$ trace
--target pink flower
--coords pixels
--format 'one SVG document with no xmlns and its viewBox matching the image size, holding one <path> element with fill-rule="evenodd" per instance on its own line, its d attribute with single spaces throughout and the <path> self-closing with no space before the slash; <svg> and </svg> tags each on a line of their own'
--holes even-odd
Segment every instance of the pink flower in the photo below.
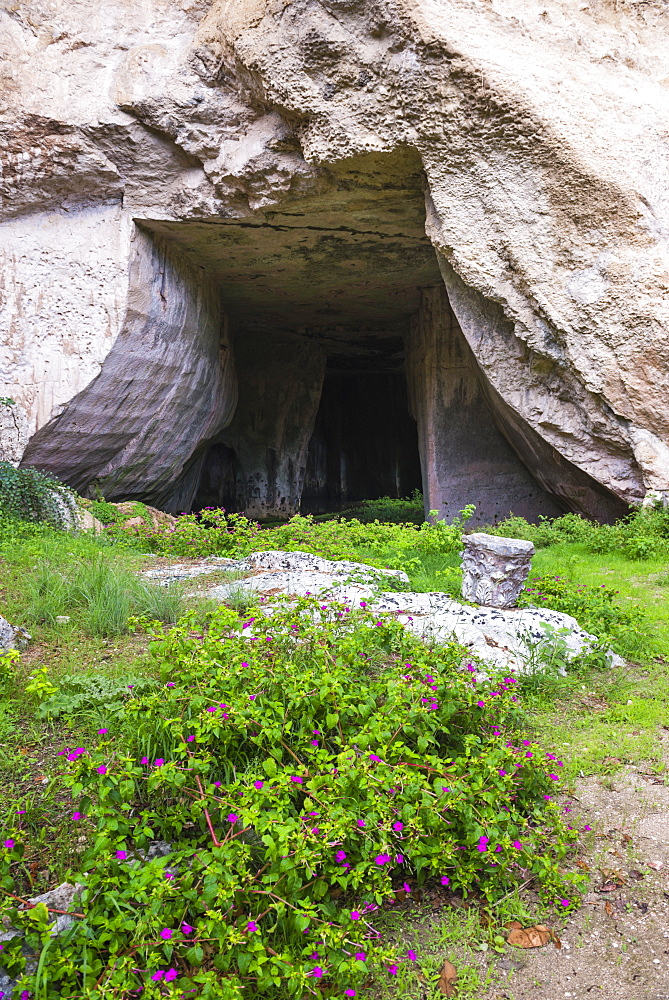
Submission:
<svg viewBox="0 0 669 1000">
<path fill-rule="evenodd" d="M 397 965 L 394 964 L 390 966 L 389 965 L 388 970 L 389 974 L 394 976 L 397 975 Z"/>
<path fill-rule="evenodd" d="M 362 952 L 357 952 L 353 955 L 355 959 L 362 962 L 366 961 L 366 953 Z"/>
<path fill-rule="evenodd" d="M 342 850 L 340 850 L 336 852 L 335 856 L 335 860 L 339 862 L 341 862 L 345 861 L 347 856 L 345 852 Z"/>
<path fill-rule="evenodd" d="M 351 988 L 349 988 L 344 991 L 344 995 L 347 997 L 351 997 L 352 998 L 356 996 L 357 995 L 355 990 Z"/>
<path fill-rule="evenodd" d="M 478 707 L 483 707 L 485 706 L 485 702 L 483 700 L 480 700 L 476 702 Z"/>
<path fill-rule="evenodd" d="M 503 769 L 499 769 L 498 773 L 500 777 L 503 777 L 507 775 L 507 772 Z"/>
<path fill-rule="evenodd" d="M 403 823 L 402 823 L 398 821 L 392 824 L 393 831 L 400 832 L 402 831 L 404 827 Z"/>
<path fill-rule="evenodd" d="M 233 824 L 237 822 L 238 818 L 238 815 L 234 813 L 230 813 L 227 817 L 227 821 Z"/>
<path fill-rule="evenodd" d="M 160 937 L 164 940 L 168 940 L 172 937 L 174 932 L 168 928 L 163 928 L 160 933 Z"/>
<path fill-rule="evenodd" d="M 375 762 L 381 762 L 381 758 L 377 755 L 372 753 L 373 754 L 369 754 L 369 759 Z"/>
<path fill-rule="evenodd" d="M 404 891 L 408 894 L 411 892 L 411 886 L 406 882 L 404 882 L 402 887 Z"/>
<path fill-rule="evenodd" d="M 299 776 L 290 776 L 290 780 L 295 783 L 303 783 L 303 778 Z"/>
<path fill-rule="evenodd" d="M 561 905 L 564 907 L 568 907 L 570 904 L 570 900 L 566 899 L 562 899 L 561 901 Z"/>
<path fill-rule="evenodd" d="M 3 846 L 8 849 L 12 849 L 14 847 L 15 843 L 14 839 L 12 838 L 8 838 L 3 842 Z"/>
<path fill-rule="evenodd" d="M 165 982 L 169 982 L 175 980 L 178 975 L 177 969 L 171 968 L 166 971 L 164 978 Z"/>
<path fill-rule="evenodd" d="M 359 828 L 365 828 L 366 824 L 364 820 L 360 819 L 357 819 L 357 824 Z"/>
<path fill-rule="evenodd" d="M 184 935 L 189 935 L 195 930 L 192 926 L 186 923 L 182 923 L 181 930 Z"/>
<path fill-rule="evenodd" d="M 107 734 L 108 733 L 108 729 L 106 728 L 102 728 L 98 730 L 98 734 L 101 735 Z"/>
<path fill-rule="evenodd" d="M 442 876 L 440 881 L 442 885 L 446 886 L 450 884 L 450 879 L 446 876 Z"/>
<path fill-rule="evenodd" d="M 82 819 L 82 815 L 80 811 L 75 811 L 72 815 L 72 820 L 74 821 L 78 821 Z"/>
<path fill-rule="evenodd" d="M 414 950 L 408 950 L 407 955 L 408 959 L 413 962 L 417 961 L 417 956 Z"/>
<path fill-rule="evenodd" d="M 123 860 L 127 859 L 128 855 L 126 851 L 124 850 L 120 850 L 120 849 L 116 851 L 115 856 L 118 860 Z"/>
<path fill-rule="evenodd" d="M 322 978 L 324 973 L 323 969 L 319 966 L 315 966 L 309 974 L 316 978 Z"/>
<path fill-rule="evenodd" d="M 252 933 L 257 931 L 258 929 L 257 923 L 252 920 L 247 923 L 247 929 L 246 927 L 247 932 Z"/>
<path fill-rule="evenodd" d="M 356 921 L 362 918 L 360 912 L 353 910 L 350 914 L 350 918 L 355 921 Z"/>
<path fill-rule="evenodd" d="M 522 849 L 522 843 L 518 840 L 514 840 L 516 841 L 513 841 L 512 845 L 515 849 L 520 850 Z"/>
<path fill-rule="evenodd" d="M 375 864 L 378 866 L 382 866 L 388 863 L 390 859 L 389 855 L 385 854 L 380 854 L 375 857 Z"/>
<path fill-rule="evenodd" d="M 259 790 L 263 788 L 265 782 L 261 780 L 257 780 L 253 782 L 254 787 Z"/>
<path fill-rule="evenodd" d="M 165 974 L 165 970 L 158 970 L 151 976 L 151 980 L 156 982 L 160 981 L 164 978 Z"/>
<path fill-rule="evenodd" d="M 104 775 L 107 773 L 107 767 L 104 765 L 102 765 L 97 768 L 97 773 Z"/>
</svg>

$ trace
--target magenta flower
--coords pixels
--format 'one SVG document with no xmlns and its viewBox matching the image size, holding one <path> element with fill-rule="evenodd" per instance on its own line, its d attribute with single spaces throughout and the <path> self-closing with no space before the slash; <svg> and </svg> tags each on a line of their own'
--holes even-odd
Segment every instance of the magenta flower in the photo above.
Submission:
<svg viewBox="0 0 669 1000">
<path fill-rule="evenodd" d="M 163 758 L 157 758 L 154 762 L 154 767 L 158 767 L 162 766 L 165 762 Z"/>
<path fill-rule="evenodd" d="M 477 850 L 482 853 L 486 852 L 488 848 L 487 846 L 489 840 L 486 836 L 482 836 L 479 840 Z"/>
<path fill-rule="evenodd" d="M 115 856 L 118 860 L 126 860 L 128 856 L 127 852 L 124 850 L 120 849 L 116 851 Z"/>
<path fill-rule="evenodd" d="M 366 953 L 362 952 L 357 952 L 353 955 L 355 959 L 362 962 L 366 961 Z"/>
<path fill-rule="evenodd" d="M 315 966 L 309 974 L 316 978 L 322 978 L 324 973 L 323 969 L 319 966 Z"/>
<path fill-rule="evenodd" d="M 340 850 L 336 852 L 335 856 L 335 860 L 339 862 L 342 862 L 346 860 L 347 856 L 347 854 L 342 850 Z"/>
<path fill-rule="evenodd" d="M 589 831 L 591 831 L 592 828 L 588 825 L 583 826 L 583 830 L 584 832 Z"/>
<path fill-rule="evenodd" d="M 507 775 L 507 772 L 503 769 L 499 769 L 498 773 L 500 777 L 503 777 Z"/>
<path fill-rule="evenodd" d="M 230 813 L 227 817 L 227 821 L 233 824 L 237 822 L 238 818 L 238 815 L 234 813 Z"/>
<path fill-rule="evenodd" d="M 365 828 L 366 824 L 364 820 L 360 819 L 357 819 L 357 824 L 359 828 Z"/>
<path fill-rule="evenodd" d="M 75 811 L 72 815 L 72 820 L 74 821 L 78 821 L 82 819 L 82 815 L 80 811 Z"/>
<path fill-rule="evenodd" d="M 381 762 L 381 758 L 377 755 L 372 753 L 373 754 L 369 754 L 369 759 L 375 762 Z"/>
<path fill-rule="evenodd" d="M 106 728 L 102 728 L 98 730 L 98 734 L 101 735 L 107 734 L 108 733 L 108 729 Z"/>
<path fill-rule="evenodd" d="M 522 843 L 518 840 L 514 840 L 512 844 L 512 845 L 515 849 L 520 850 L 522 849 Z"/>
<path fill-rule="evenodd" d="M 256 922 L 252 920 L 247 923 L 247 929 L 246 927 L 247 932 L 252 933 L 257 931 L 258 930 L 258 926 Z"/>
<path fill-rule="evenodd" d="M 388 967 L 388 970 L 389 974 L 394 976 L 397 975 L 397 966 L 398 965 L 394 964 Z"/>
<path fill-rule="evenodd" d="M 177 969 L 171 968 L 166 971 L 164 978 L 164 981 L 167 982 L 173 981 L 177 978 L 178 974 Z"/>
<path fill-rule="evenodd" d="M 450 884 L 450 878 L 446 876 L 442 876 L 440 881 L 442 885 L 446 886 Z"/>
<path fill-rule="evenodd" d="M 408 950 L 407 955 L 408 959 L 413 962 L 417 961 L 417 956 L 414 950 Z"/>
<path fill-rule="evenodd" d="M 261 780 L 257 780 L 253 782 L 254 787 L 259 790 L 263 788 L 265 782 Z"/>
<path fill-rule="evenodd" d="M 561 901 L 561 905 L 564 907 L 568 907 L 570 904 L 570 900 L 568 899 L 562 899 Z"/>
<path fill-rule="evenodd" d="M 355 921 L 361 919 L 361 915 L 359 911 L 358 911 L 353 910 L 350 914 L 350 918 Z"/>
<path fill-rule="evenodd" d="M 397 854 L 395 858 L 396 863 L 399 865 L 403 864 L 404 860 L 404 858 L 402 854 Z"/>
<path fill-rule="evenodd" d="M 104 765 L 102 765 L 97 768 L 97 773 L 98 773 L 102 775 L 106 775 L 108 768 Z"/>
<path fill-rule="evenodd" d="M 290 780 L 295 783 L 303 783 L 303 778 L 299 776 L 290 776 Z"/>
<path fill-rule="evenodd" d="M 347 997 L 351 997 L 352 998 L 356 996 L 357 995 L 355 990 L 351 988 L 349 988 L 344 991 L 344 995 Z"/>
<path fill-rule="evenodd" d="M 182 923 L 181 930 L 184 935 L 189 935 L 195 930 L 192 926 L 186 923 Z"/>
<path fill-rule="evenodd" d="M 3 846 L 8 849 L 12 849 L 14 847 L 15 843 L 14 839 L 12 838 L 8 838 L 3 842 Z"/>
<path fill-rule="evenodd" d="M 390 861 L 390 856 L 386 854 L 380 854 L 375 857 L 375 864 L 378 866 L 382 866 L 386 864 Z"/>
<path fill-rule="evenodd" d="M 164 978 L 165 974 L 165 970 L 158 970 L 151 976 L 151 980 L 156 982 L 160 981 Z"/>
<path fill-rule="evenodd" d="M 164 940 L 168 940 L 172 938 L 174 931 L 168 928 L 163 928 L 160 932 L 160 937 Z"/>
<path fill-rule="evenodd" d="M 402 823 L 398 821 L 392 824 L 393 831 L 400 832 L 402 831 L 404 827 L 403 823 Z"/>
</svg>

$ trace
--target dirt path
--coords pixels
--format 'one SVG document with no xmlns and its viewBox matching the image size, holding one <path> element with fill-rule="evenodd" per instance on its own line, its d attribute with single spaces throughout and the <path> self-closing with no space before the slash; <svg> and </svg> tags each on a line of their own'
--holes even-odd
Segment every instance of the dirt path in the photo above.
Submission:
<svg viewBox="0 0 669 1000">
<path fill-rule="evenodd" d="M 613 775 L 584 779 L 577 783 L 573 805 L 574 825 L 593 827 L 582 860 L 592 872 L 592 891 L 586 895 L 582 908 L 557 929 L 562 947 L 549 946 L 530 950 L 511 950 L 495 964 L 505 980 L 489 990 L 483 1000 L 669 1000 L 669 789 L 660 776 L 644 775 L 639 767 L 626 767 Z"/>
</svg>

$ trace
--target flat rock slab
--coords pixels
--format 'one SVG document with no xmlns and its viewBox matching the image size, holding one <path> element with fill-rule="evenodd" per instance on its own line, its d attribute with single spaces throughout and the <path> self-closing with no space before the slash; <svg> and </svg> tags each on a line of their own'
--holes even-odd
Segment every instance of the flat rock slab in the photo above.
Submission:
<svg viewBox="0 0 669 1000">
<path fill-rule="evenodd" d="M 267 602 L 265 614 L 271 613 L 270 603 L 273 598 L 314 596 L 324 601 L 336 601 L 355 608 L 363 603 L 376 612 L 393 614 L 402 624 L 423 641 L 439 643 L 455 640 L 470 650 L 471 654 L 499 669 L 526 670 L 533 650 L 556 640 L 565 642 L 565 658 L 570 659 L 591 648 L 597 639 L 582 629 L 573 617 L 547 609 L 502 609 L 464 605 L 443 593 L 421 593 L 390 591 L 383 589 L 390 578 L 400 585 L 409 583 L 406 574 L 398 570 L 378 569 L 361 563 L 328 560 L 305 552 L 255 552 L 243 560 L 209 560 L 193 566 L 179 565 L 148 571 L 153 579 L 185 579 L 209 572 L 225 562 L 225 568 L 248 574 L 246 578 L 215 586 L 205 591 L 205 596 L 223 603 L 240 590 L 258 594 Z M 611 654 L 612 663 L 620 660 Z"/>
</svg>

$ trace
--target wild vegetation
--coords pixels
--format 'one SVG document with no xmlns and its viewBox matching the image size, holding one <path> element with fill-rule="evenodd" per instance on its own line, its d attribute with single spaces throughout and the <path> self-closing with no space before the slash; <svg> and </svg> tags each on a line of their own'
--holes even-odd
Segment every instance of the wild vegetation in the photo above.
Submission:
<svg viewBox="0 0 669 1000">
<path fill-rule="evenodd" d="M 247 607 L 218 607 L 195 597 L 184 615 L 184 587 L 140 584 L 137 570 L 163 556 L 242 555 L 254 548 L 301 549 L 406 569 L 413 589 L 459 591 L 458 553 L 467 513 L 453 525 L 303 519 L 262 531 L 241 516 L 214 511 L 180 517 L 173 528 L 125 527 L 118 517 L 102 535 L 68 533 L 22 518 L 6 508 L 0 522 L 1 597 L 4 616 L 31 629 L 35 640 L 24 654 L 2 657 L 0 773 L 16 794 L 5 803 L 1 854 L 2 917 L 26 936 L 4 937 L 2 966 L 21 982 L 17 990 L 43 1000 L 59 997 L 417 997 L 434 988 L 446 944 L 459 969 L 459 997 L 477 996 L 488 973 L 476 956 L 505 949 L 504 921 L 528 915 L 518 887 L 533 886 L 542 916 L 576 907 L 586 878 L 575 862 L 581 832 L 570 828 L 559 798 L 575 774 L 600 770 L 604 756 L 661 767 L 655 732 L 669 700 L 664 656 L 669 653 L 669 581 L 665 562 L 666 512 L 645 510 L 614 528 L 602 528 L 571 516 L 533 526 L 514 518 L 492 530 L 531 538 L 539 548 L 522 602 L 564 610 L 628 658 L 627 666 L 610 670 L 596 656 L 573 663 L 564 677 L 559 634 L 544 648 L 528 648 L 528 675 L 493 677 L 453 644 L 430 649 L 367 609 L 298 602 L 265 619 Z M 75 923 L 56 939 L 47 932 L 55 914 L 20 902 L 67 879 L 83 884 Z M 421 913 L 419 900 L 438 893 L 447 901 L 439 930 L 414 940 Z M 487 912 L 483 923 L 464 914 L 454 927 L 451 906 L 463 901 Z M 606 550 L 615 537 L 647 541 Z"/>
</svg>

